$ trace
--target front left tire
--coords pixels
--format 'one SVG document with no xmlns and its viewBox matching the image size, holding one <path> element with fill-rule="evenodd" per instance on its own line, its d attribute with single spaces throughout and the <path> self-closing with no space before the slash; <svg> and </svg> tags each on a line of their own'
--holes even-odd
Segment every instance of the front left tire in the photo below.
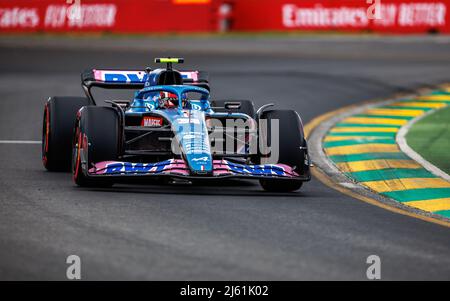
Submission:
<svg viewBox="0 0 450 301">
<path fill-rule="evenodd" d="M 106 161 L 113 161 L 118 159 L 119 153 L 120 134 L 119 117 L 117 110 L 110 107 L 104 107 L 88 106 L 82 108 L 77 116 L 73 138 L 72 147 L 72 170 L 74 182 L 79 186 L 88 187 L 105 187 L 110 186 L 114 183 L 107 179 L 102 179 L 86 176 L 84 171 L 93 167 L 95 163 Z"/>
</svg>

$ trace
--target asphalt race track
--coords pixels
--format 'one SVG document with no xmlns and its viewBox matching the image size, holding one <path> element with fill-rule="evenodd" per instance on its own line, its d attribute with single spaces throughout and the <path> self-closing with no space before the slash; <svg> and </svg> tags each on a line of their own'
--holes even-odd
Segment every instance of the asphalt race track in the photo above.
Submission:
<svg viewBox="0 0 450 301">
<path fill-rule="evenodd" d="M 82 279 L 171 280 L 279 280 L 366 279 L 366 258 L 373 253 L 381 257 L 382 279 L 450 279 L 450 229 L 441 226 L 387 211 L 341 194 L 315 179 L 296 194 L 267 194 L 254 182 L 224 182 L 210 187 L 188 186 L 137 186 L 119 185 L 107 190 L 82 189 L 74 186 L 70 174 L 45 172 L 40 159 L 40 144 L 4 144 L 0 145 L 0 279 L 66 280 L 67 255 L 76 254 L 82 258 Z M 153 57 L 170 55 L 186 57 L 185 67 L 210 71 L 213 97 L 252 99 L 258 106 L 273 101 L 281 108 L 292 108 L 301 113 L 305 123 L 318 115 L 345 105 L 407 91 L 423 86 L 450 81 L 450 39 L 442 37 L 383 38 L 323 36 L 319 37 L 227 38 L 148 38 L 109 38 L 102 40 L 82 38 L 0 38 L 0 140 L 40 140 L 42 111 L 45 98 L 54 95 L 81 95 L 80 72 L 88 67 L 141 68 L 152 63 Z"/>
</svg>

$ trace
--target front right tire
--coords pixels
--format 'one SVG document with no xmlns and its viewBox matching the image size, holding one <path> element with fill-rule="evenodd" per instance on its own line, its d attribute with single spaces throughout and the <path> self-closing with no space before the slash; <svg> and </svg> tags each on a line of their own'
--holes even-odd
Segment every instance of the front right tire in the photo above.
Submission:
<svg viewBox="0 0 450 301">
<path fill-rule="evenodd" d="M 81 107 L 89 105 L 89 100 L 84 97 L 50 97 L 45 104 L 43 120 L 42 135 L 42 161 L 45 168 L 49 171 L 69 171 L 71 164 L 72 138 L 75 118 L 78 111 Z"/>
</svg>

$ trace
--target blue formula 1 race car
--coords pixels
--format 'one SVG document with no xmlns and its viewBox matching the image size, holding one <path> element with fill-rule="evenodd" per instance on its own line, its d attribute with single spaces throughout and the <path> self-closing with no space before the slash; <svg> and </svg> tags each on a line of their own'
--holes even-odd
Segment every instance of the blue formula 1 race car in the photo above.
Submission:
<svg viewBox="0 0 450 301">
<path fill-rule="evenodd" d="M 301 118 L 294 110 L 272 110 L 273 104 L 264 105 L 255 112 L 253 102 L 246 100 L 210 100 L 210 87 L 205 73 L 197 71 L 180 71 L 173 69 L 173 63 L 182 63 L 184 59 L 160 58 L 154 62 L 167 64 L 165 68 L 152 69 L 147 67 L 144 71 L 88 70 L 82 74 L 82 87 L 87 97 L 50 97 L 45 105 L 43 121 L 42 154 L 44 167 L 50 171 L 72 170 L 74 182 L 80 186 L 105 187 L 120 182 L 151 183 L 158 179 L 167 179 L 187 183 L 210 179 L 237 178 L 258 179 L 263 188 L 268 191 L 285 192 L 298 190 L 304 181 L 310 181 L 310 161 Z M 97 105 L 91 91 L 92 87 L 112 89 L 135 89 L 133 100 L 104 100 L 105 105 Z"/>
</svg>

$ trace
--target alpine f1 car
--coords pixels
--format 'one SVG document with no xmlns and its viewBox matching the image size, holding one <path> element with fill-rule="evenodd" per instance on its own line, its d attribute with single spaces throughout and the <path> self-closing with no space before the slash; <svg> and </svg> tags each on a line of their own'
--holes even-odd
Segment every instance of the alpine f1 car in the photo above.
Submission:
<svg viewBox="0 0 450 301">
<path fill-rule="evenodd" d="M 258 179 L 264 190 L 283 192 L 299 190 L 303 182 L 310 180 L 310 161 L 301 118 L 294 110 L 273 110 L 273 104 L 265 105 L 255 111 L 253 102 L 246 100 L 210 100 L 210 85 L 205 72 L 196 71 L 178 71 L 173 68 L 173 63 L 182 63 L 184 59 L 160 58 L 154 62 L 167 64 L 166 68 L 146 69 L 141 71 L 107 70 L 88 70 L 82 74 L 82 87 L 87 97 L 50 97 L 45 105 L 43 120 L 42 153 L 44 167 L 50 171 L 72 170 L 74 182 L 80 186 L 109 186 L 118 182 L 151 182 L 163 178 L 187 183 L 202 180 L 230 178 Z M 91 91 L 93 87 L 112 89 L 135 89 L 133 100 L 104 100 L 101 105 L 97 104 Z"/>
</svg>

